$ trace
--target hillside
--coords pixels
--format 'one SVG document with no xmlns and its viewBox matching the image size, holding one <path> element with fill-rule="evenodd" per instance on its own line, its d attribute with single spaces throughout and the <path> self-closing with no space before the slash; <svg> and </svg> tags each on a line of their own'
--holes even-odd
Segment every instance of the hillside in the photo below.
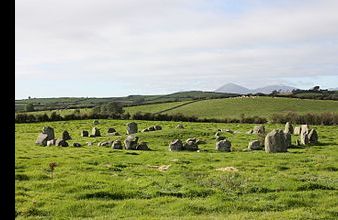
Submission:
<svg viewBox="0 0 338 220">
<path fill-rule="evenodd" d="M 238 96 L 237 94 L 232 94 L 212 92 L 198 91 L 186 91 L 184 92 L 180 92 L 164 95 L 131 95 L 124 97 L 94 98 L 96 97 L 78 98 L 71 97 L 49 98 L 35 98 L 19 100 L 15 100 L 15 111 L 18 112 L 24 111 L 24 108 L 26 104 L 30 103 L 34 105 L 35 110 L 41 111 L 42 110 L 68 109 L 85 108 L 89 108 L 103 104 L 111 102 L 118 102 L 126 106 L 141 105 L 145 104 L 162 103 L 198 100 L 203 99 L 224 98 Z"/>
<path fill-rule="evenodd" d="M 256 97 L 254 98 L 246 97 L 248 98 L 239 97 L 235 98 L 204 100 L 181 106 L 171 110 L 165 111 L 170 106 L 162 104 L 158 105 L 137 106 L 124 108 L 128 112 L 149 112 L 154 113 L 158 111 L 162 111 L 162 113 L 169 114 L 181 113 L 187 116 L 196 116 L 200 118 L 220 118 L 231 117 L 229 118 L 240 117 L 243 113 L 246 116 L 253 116 L 270 117 L 273 113 L 293 111 L 298 113 L 319 112 L 338 112 L 338 101 L 322 100 L 313 100 L 289 98 Z M 183 104 L 178 101 L 177 105 Z"/>
</svg>

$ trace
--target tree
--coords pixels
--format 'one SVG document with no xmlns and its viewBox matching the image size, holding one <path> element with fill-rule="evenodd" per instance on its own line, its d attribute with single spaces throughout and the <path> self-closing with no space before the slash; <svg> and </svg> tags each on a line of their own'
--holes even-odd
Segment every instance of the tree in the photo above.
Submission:
<svg viewBox="0 0 338 220">
<path fill-rule="evenodd" d="M 30 112 L 34 111 L 34 105 L 31 103 L 29 103 L 25 105 L 25 110 L 26 112 Z"/>
<path fill-rule="evenodd" d="M 311 89 L 309 90 L 315 91 L 319 91 L 320 90 L 320 86 L 315 86 Z"/>
</svg>

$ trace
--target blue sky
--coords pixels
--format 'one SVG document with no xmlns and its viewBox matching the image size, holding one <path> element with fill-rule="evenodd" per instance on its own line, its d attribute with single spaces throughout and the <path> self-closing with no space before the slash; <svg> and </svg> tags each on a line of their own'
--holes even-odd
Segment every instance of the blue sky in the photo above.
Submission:
<svg viewBox="0 0 338 220">
<path fill-rule="evenodd" d="M 328 0 L 269 1 L 265 0 L 133 0 L 74 0 L 70 1 L 16 0 L 15 27 L 16 34 L 15 39 L 15 98 L 20 99 L 29 97 L 103 97 L 124 96 L 132 94 L 164 94 L 178 91 L 195 90 L 212 91 L 226 83 L 232 82 L 251 88 L 255 88 L 272 84 L 286 84 L 305 89 L 317 85 L 326 88 L 338 88 L 338 1 Z"/>
</svg>

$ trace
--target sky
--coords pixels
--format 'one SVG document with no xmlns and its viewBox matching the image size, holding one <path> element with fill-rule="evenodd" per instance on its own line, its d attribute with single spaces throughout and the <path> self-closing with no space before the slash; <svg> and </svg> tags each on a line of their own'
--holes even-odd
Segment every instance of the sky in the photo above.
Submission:
<svg viewBox="0 0 338 220">
<path fill-rule="evenodd" d="M 198 90 L 212 91 L 227 83 L 235 83 L 252 89 L 273 84 L 283 84 L 305 89 L 318 85 L 324 88 L 338 88 L 338 0 L 142 0 L 15 0 L 15 99 L 31 97 L 112 97 L 136 94 L 165 94 L 180 91 Z"/>
</svg>

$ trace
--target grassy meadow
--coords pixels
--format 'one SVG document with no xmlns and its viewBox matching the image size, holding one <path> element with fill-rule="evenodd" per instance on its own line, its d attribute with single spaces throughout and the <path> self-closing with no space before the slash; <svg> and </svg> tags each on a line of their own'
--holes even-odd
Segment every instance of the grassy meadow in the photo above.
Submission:
<svg viewBox="0 0 338 220">
<path fill-rule="evenodd" d="M 249 141 L 257 139 L 256 135 L 245 134 L 253 125 L 246 124 L 184 123 L 185 129 L 175 129 L 177 122 L 161 122 L 137 121 L 140 130 L 151 125 L 160 124 L 164 130 L 137 134 L 141 141 L 146 141 L 152 150 L 148 151 L 113 150 L 109 147 L 97 147 L 98 141 L 114 140 L 119 137 L 107 136 L 107 128 L 113 127 L 122 134 L 121 140 L 125 139 L 126 120 L 101 120 L 97 127 L 101 129 L 102 137 L 93 138 L 80 136 L 80 130 L 91 130 L 94 120 L 81 120 L 23 124 L 15 124 L 15 202 L 17 219 L 199 219 L 338 219 L 338 126 L 314 126 L 318 131 L 320 143 L 315 146 L 290 148 L 287 153 L 268 154 L 263 151 L 245 151 Z M 72 147 L 43 147 L 34 145 L 35 141 L 43 126 L 53 126 L 57 138 L 63 130 L 68 130 L 73 139 L 67 143 L 79 142 L 85 146 L 78 148 Z M 190 137 L 197 137 L 207 142 L 200 146 L 200 152 L 169 152 L 168 145 L 172 140 L 178 138 L 184 140 Z M 233 152 L 215 152 L 214 134 L 218 128 L 228 128 L 238 132 L 234 134 L 223 133 L 232 143 Z M 266 124 L 267 130 L 284 127 L 284 125 Z M 52 177 L 48 165 L 53 162 L 57 163 Z M 93 146 L 86 146 L 86 141 L 94 142 Z M 224 105 L 224 113 L 229 111 L 226 107 L 230 105 Z M 222 171 L 216 169 L 230 167 Z M 293 136 L 293 143 L 297 137 Z M 226 99 L 233 102 L 237 100 Z"/>
<path fill-rule="evenodd" d="M 159 104 L 139 106 L 129 107 L 125 108 L 126 111 L 134 113 L 138 111 L 143 112 L 148 112 L 152 113 L 158 111 L 163 111 L 164 114 L 172 114 L 181 113 L 186 116 L 196 116 L 199 118 L 215 118 L 219 119 L 226 118 L 239 118 L 243 113 L 246 116 L 254 116 L 269 117 L 274 113 L 280 113 L 292 111 L 300 114 L 314 112 L 312 113 L 331 112 L 338 112 L 338 102 L 330 100 L 316 100 L 304 99 L 272 97 L 257 97 L 253 98 L 249 97 L 245 98 L 239 97 L 234 98 L 214 99 L 199 101 L 184 105 L 177 108 L 165 111 L 170 108 L 164 104 Z M 178 107 L 181 103 L 177 103 Z"/>
</svg>

